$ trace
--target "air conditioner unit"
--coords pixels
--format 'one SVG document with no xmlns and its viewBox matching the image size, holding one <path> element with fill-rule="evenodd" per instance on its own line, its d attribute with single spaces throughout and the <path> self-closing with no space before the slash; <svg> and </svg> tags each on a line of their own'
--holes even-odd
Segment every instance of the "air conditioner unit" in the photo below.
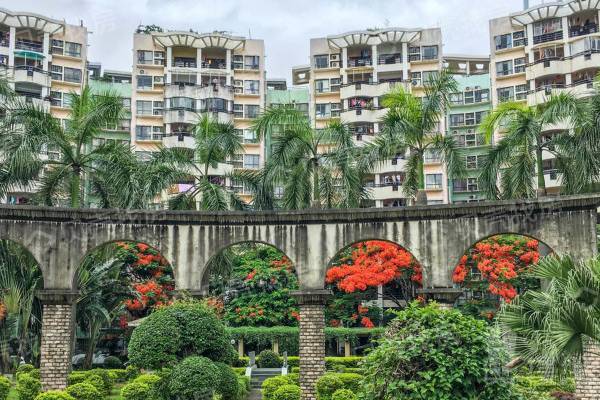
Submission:
<svg viewBox="0 0 600 400">
<path fill-rule="evenodd" d="M 416 79 L 413 79 L 412 81 L 412 85 L 414 86 L 418 86 L 420 85 L 420 81 Z"/>
<path fill-rule="evenodd" d="M 339 61 L 339 57 L 340 57 L 339 53 L 335 53 L 337 54 L 330 54 L 330 61 Z"/>
<path fill-rule="evenodd" d="M 159 84 L 164 84 L 164 77 L 162 76 L 154 76 L 154 83 Z"/>
<path fill-rule="evenodd" d="M 465 90 L 465 91 L 469 91 L 474 90 L 470 87 L 466 87 Z"/>
<path fill-rule="evenodd" d="M 333 68 L 339 68 L 340 66 L 340 65 L 339 61 L 334 61 L 330 62 L 330 67 Z"/>
<path fill-rule="evenodd" d="M 544 64 L 544 68 L 550 67 L 550 60 L 545 60 L 547 61 L 544 61 L 543 66 Z"/>
<path fill-rule="evenodd" d="M 139 74 L 145 74 L 145 70 L 139 70 Z"/>
<path fill-rule="evenodd" d="M 185 113 L 184 115 L 184 110 L 178 110 L 178 116 L 180 117 L 184 117 Z"/>
</svg>

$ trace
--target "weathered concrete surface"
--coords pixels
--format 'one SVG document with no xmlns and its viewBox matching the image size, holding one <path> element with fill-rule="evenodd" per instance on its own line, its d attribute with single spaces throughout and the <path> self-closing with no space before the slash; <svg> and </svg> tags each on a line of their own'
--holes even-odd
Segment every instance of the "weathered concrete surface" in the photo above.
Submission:
<svg viewBox="0 0 600 400">
<path fill-rule="evenodd" d="M 18 206 L 0 206 L 0 239 L 14 240 L 29 249 L 40 264 L 44 275 L 44 287 L 48 289 L 72 289 L 75 273 L 86 254 L 99 246 L 112 241 L 127 240 L 144 242 L 158 249 L 173 264 L 177 289 L 201 291 L 207 262 L 221 250 L 233 244 L 248 241 L 264 242 L 279 248 L 294 262 L 302 289 L 322 289 L 328 264 L 340 250 L 356 242 L 371 239 L 387 240 L 399 244 L 411 252 L 424 267 L 425 287 L 451 286 L 451 272 L 464 252 L 477 241 L 498 233 L 519 233 L 539 239 L 556 252 L 568 252 L 580 257 L 592 257 L 596 251 L 596 208 L 600 202 L 600 195 L 552 198 L 524 201 L 485 202 L 466 205 L 442 205 L 393 209 L 311 210 L 276 212 L 225 212 L 217 213 L 193 212 L 72 209 Z"/>
</svg>

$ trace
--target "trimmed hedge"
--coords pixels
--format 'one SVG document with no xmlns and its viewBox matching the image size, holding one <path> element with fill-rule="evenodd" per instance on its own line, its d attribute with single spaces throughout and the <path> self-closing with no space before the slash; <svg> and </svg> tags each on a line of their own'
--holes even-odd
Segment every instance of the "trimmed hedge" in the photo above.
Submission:
<svg viewBox="0 0 600 400">
<path fill-rule="evenodd" d="M 41 381 L 27 373 L 20 373 L 17 379 L 16 389 L 19 400 L 34 400 L 41 391 Z"/>
<path fill-rule="evenodd" d="M 348 389 L 338 389 L 332 396 L 332 400 L 357 400 L 357 397 L 354 392 Z"/>
<path fill-rule="evenodd" d="M 285 385 L 292 385 L 295 383 L 287 376 L 278 376 L 266 379 L 262 384 L 262 396 L 263 400 L 274 400 L 274 394 L 277 389 Z"/>
<path fill-rule="evenodd" d="M 185 359 L 173 368 L 169 382 L 169 389 L 171 396 L 180 399 L 187 399 L 202 398 L 210 396 L 217 390 L 220 383 L 220 370 L 209 358 L 198 356 L 193 356 Z"/>
<path fill-rule="evenodd" d="M 34 399 L 37 400 L 75 400 L 74 398 L 67 393 L 63 391 L 55 390 L 57 391 L 49 391 L 42 393 L 41 393 Z"/>
<path fill-rule="evenodd" d="M 129 379 L 129 372 L 125 369 L 110 369 L 108 370 L 109 376 L 113 382 L 114 383 L 120 383 L 127 382 Z"/>
<path fill-rule="evenodd" d="M 356 372 L 359 367 L 360 362 L 364 359 L 364 357 L 356 356 L 352 356 L 350 357 L 325 357 L 326 367 L 327 370 L 336 370 L 342 368 L 346 372 Z M 298 370 L 294 370 L 299 367 L 299 356 L 288 356 L 287 360 L 288 362 L 288 367 L 291 368 L 292 372 L 298 372 Z M 236 365 L 241 368 L 247 366 L 249 361 L 249 357 L 240 357 Z M 355 371 L 348 371 L 349 368 Z"/>
<path fill-rule="evenodd" d="M 280 368 L 282 364 L 280 357 L 274 352 L 270 350 L 264 350 L 257 356 L 257 363 L 259 368 Z"/>
<path fill-rule="evenodd" d="M 274 392 L 273 396 L 273 400 L 300 400 L 300 387 L 296 385 L 287 384 L 289 385 L 284 385 L 280 387 Z"/>
<path fill-rule="evenodd" d="M 150 395 L 150 388 L 147 384 L 136 382 L 132 382 L 122 387 L 121 392 L 121 397 L 125 400 L 147 400 Z"/>
<path fill-rule="evenodd" d="M 101 392 L 97 390 L 94 386 L 88 383 L 80 383 L 73 385 L 66 388 L 66 392 L 71 396 L 77 400 L 103 400 L 104 397 Z"/>
<path fill-rule="evenodd" d="M 353 373 L 326 373 L 320 378 L 318 380 L 316 384 L 317 393 L 320 400 L 333 400 L 333 395 L 337 390 L 346 389 L 354 393 L 359 392 L 359 384 L 362 377 L 361 375 Z"/>
<path fill-rule="evenodd" d="M 159 386 L 161 381 L 161 377 L 155 374 L 142 374 L 133 380 L 134 383 L 139 383 L 147 385 L 149 388 L 148 399 L 156 400 L 160 400 L 159 390 Z"/>
<path fill-rule="evenodd" d="M 5 377 L 0 375 L 0 400 L 6 400 L 10 391 L 11 383 L 9 379 Z"/>
</svg>

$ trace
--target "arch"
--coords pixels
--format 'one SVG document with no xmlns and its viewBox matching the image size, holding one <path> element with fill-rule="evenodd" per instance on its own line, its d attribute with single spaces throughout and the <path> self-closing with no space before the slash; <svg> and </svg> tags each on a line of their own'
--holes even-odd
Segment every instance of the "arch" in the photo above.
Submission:
<svg viewBox="0 0 600 400">
<path fill-rule="evenodd" d="M 331 266 L 334 261 L 340 254 L 342 252 L 357 244 L 367 242 L 376 241 L 380 241 L 389 243 L 399 247 L 406 251 L 421 265 L 423 264 L 420 261 L 410 249 L 395 241 L 390 239 L 374 237 L 370 237 L 365 239 L 355 240 L 349 243 L 338 249 L 334 256 L 330 257 L 326 265 L 326 271 L 330 269 Z"/>
</svg>

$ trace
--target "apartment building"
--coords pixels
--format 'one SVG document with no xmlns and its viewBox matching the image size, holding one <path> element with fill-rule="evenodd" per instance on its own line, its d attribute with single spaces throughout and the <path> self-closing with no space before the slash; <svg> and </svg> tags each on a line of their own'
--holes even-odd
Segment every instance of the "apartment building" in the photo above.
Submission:
<svg viewBox="0 0 600 400">
<path fill-rule="evenodd" d="M 310 64 L 293 68 L 293 84 L 308 84 L 310 89 L 310 102 L 309 113 L 316 129 L 324 128 L 330 120 L 337 119 L 350 125 L 357 142 L 367 142 L 380 132 L 380 121 L 386 112 L 381 102 L 382 97 L 398 84 L 418 96 L 424 95 L 423 85 L 432 73 L 438 73 L 442 67 L 442 37 L 440 29 L 419 29 L 387 28 L 351 32 L 310 40 Z M 372 187 L 373 206 L 380 207 L 406 206 L 408 200 L 402 192 L 401 185 L 404 179 L 405 154 L 398 154 L 396 158 L 390 160 L 380 167 L 371 178 L 369 183 Z M 426 190 L 429 204 L 446 202 L 448 189 L 443 166 L 438 157 L 428 157 L 425 167 Z M 440 121 L 439 132 L 444 132 L 444 123 Z"/>
<path fill-rule="evenodd" d="M 457 82 L 459 91 L 451 95 L 446 117 L 447 134 L 452 136 L 465 155 L 465 164 L 467 171 L 467 176 L 459 179 L 452 179 L 449 183 L 449 202 L 454 203 L 472 202 L 486 200 L 480 189 L 478 179 L 481 172 L 481 167 L 489 150 L 491 143 L 487 143 L 479 128 L 481 122 L 491 110 L 492 98 L 490 91 L 490 79 L 489 68 L 490 60 L 488 56 L 453 55 L 444 55 L 444 67 L 450 71 Z"/>
<path fill-rule="evenodd" d="M 263 165 L 265 156 L 263 143 L 258 141 L 254 132 L 250 129 L 253 119 L 257 117 L 265 102 L 264 41 L 235 36 L 222 32 L 200 33 L 190 31 L 145 32 L 139 28 L 133 39 L 133 80 L 131 132 L 131 142 L 141 157 L 161 147 L 195 147 L 191 131 L 200 113 L 208 113 L 217 120 L 234 124 L 244 142 L 244 151 L 227 164 L 220 165 L 210 171 L 213 181 L 232 187 L 245 199 L 250 200 L 251 193 L 238 183 L 229 181 L 224 176 L 233 169 L 257 169 Z M 187 189 L 190 182 L 182 182 L 171 194 Z"/>
<path fill-rule="evenodd" d="M 504 101 L 513 100 L 532 105 L 540 104 L 546 101 L 551 94 L 568 91 L 580 96 L 588 95 L 600 66 L 600 35 L 598 31 L 598 24 L 600 13 L 600 4 L 596 1 L 580 1 L 575 0 L 542 4 L 530 8 L 525 0 L 525 9 L 505 17 L 497 18 L 490 21 L 491 64 L 493 68 L 491 79 L 494 106 Z M 553 194 L 559 192 L 560 180 L 555 171 L 555 161 L 550 153 L 544 152 L 543 157 L 546 184 L 548 193 Z M 547 126 L 544 132 L 546 138 L 565 129 L 565 126 Z"/>
<path fill-rule="evenodd" d="M 0 8 L 0 73 L 7 77 L 12 87 L 19 96 L 23 96 L 29 102 L 35 103 L 52 113 L 57 118 L 64 121 L 68 117 L 71 92 L 79 94 L 86 80 L 86 66 L 88 33 L 83 24 L 74 25 L 37 14 L 25 12 L 16 12 Z M 8 194 L 7 202 L 15 204 L 23 204 L 29 201 L 31 194 L 30 188 L 22 188 Z M 44 157 L 53 157 L 51 149 L 46 149 Z"/>
</svg>

